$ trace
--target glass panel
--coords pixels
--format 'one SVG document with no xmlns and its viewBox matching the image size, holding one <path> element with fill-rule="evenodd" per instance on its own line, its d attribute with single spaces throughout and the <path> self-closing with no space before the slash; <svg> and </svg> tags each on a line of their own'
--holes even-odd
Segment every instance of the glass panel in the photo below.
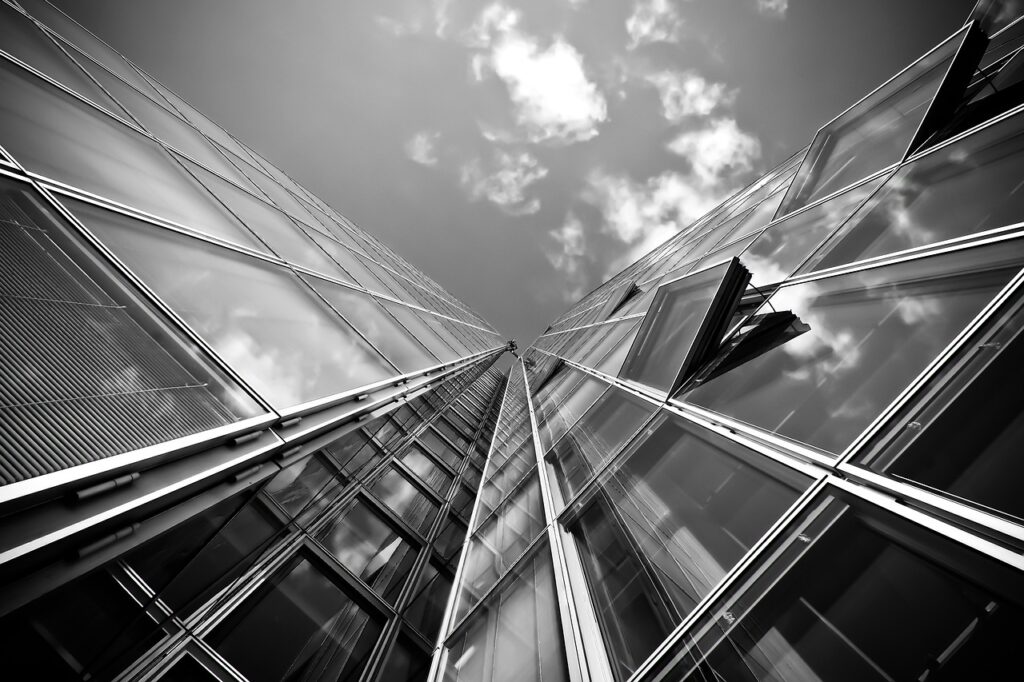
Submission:
<svg viewBox="0 0 1024 682">
<path fill-rule="evenodd" d="M 930 244 L 1024 221 L 1024 186 L 1021 170 L 1024 165 L 1024 115 L 1018 115 L 943 148 L 901 168 L 885 184 L 799 272 L 807 272 Z"/>
<path fill-rule="evenodd" d="M 453 479 L 453 476 L 444 470 L 420 449 L 414 446 L 409 446 L 399 458 L 405 464 L 415 473 L 426 486 L 442 497 L 446 497 Z"/>
<path fill-rule="evenodd" d="M 451 578 L 440 572 L 429 563 L 424 566 L 423 573 L 420 578 L 420 584 L 409 605 L 404 615 L 407 621 L 411 624 L 430 641 L 434 641 L 438 635 L 452 586 Z"/>
<path fill-rule="evenodd" d="M 416 552 L 403 538 L 364 501 L 357 499 L 335 520 L 316 535 L 318 539 L 339 562 L 360 578 L 387 601 L 394 605 L 416 558 Z"/>
<path fill-rule="evenodd" d="M 619 376 L 642 383 L 665 392 L 672 391 L 694 368 L 708 350 L 717 347 L 727 321 L 750 275 L 735 261 L 729 261 L 670 283 L 660 286 Z"/>
<path fill-rule="evenodd" d="M 76 201 L 66 201 L 72 211 L 118 255 L 248 381 L 276 407 L 286 407 L 358 388 L 392 376 L 394 370 L 290 272 L 279 267 L 161 229 L 151 228 L 135 220 Z"/>
<path fill-rule="evenodd" d="M 811 481 L 733 443 L 675 418 L 666 419 L 604 478 L 597 492 L 578 504 L 584 512 L 570 529 L 576 540 L 617 679 L 625 679 L 748 551 L 785 512 Z"/>
<path fill-rule="evenodd" d="M 418 649 L 400 637 L 392 648 L 388 655 L 379 679 L 383 682 L 427 682 L 431 659 L 428 654 Z"/>
<path fill-rule="evenodd" d="M 372 444 L 364 433 L 357 429 L 324 446 L 322 452 L 326 455 L 338 466 L 347 478 L 353 478 L 369 464 L 379 462 L 383 457 L 382 453 Z"/>
<path fill-rule="evenodd" d="M 252 682 L 271 682 L 307 679 L 311 676 L 327 679 L 356 679 L 361 673 L 381 631 L 381 625 L 306 559 L 300 559 L 276 574 L 240 605 L 205 638 L 210 644 Z"/>
<path fill-rule="evenodd" d="M 426 324 L 417 312 L 405 306 L 381 299 L 377 299 L 379 303 L 383 305 L 419 341 L 425 346 L 437 357 L 439 362 L 449 362 L 460 357 L 445 341 Z"/>
<path fill-rule="evenodd" d="M 423 535 L 430 528 L 438 511 L 438 507 L 436 503 L 429 499 L 395 469 L 388 469 L 370 488 L 375 495 L 413 528 Z"/>
<path fill-rule="evenodd" d="M 587 376 L 566 395 L 552 394 L 552 398 L 544 402 L 540 409 L 536 409 L 537 426 L 542 448 L 545 451 L 567 431 L 590 407 L 609 386 L 603 381 Z M 558 400 L 553 400 L 557 396 Z"/>
<path fill-rule="evenodd" d="M 719 609 L 714 623 L 706 626 L 690 651 L 676 656 L 669 679 L 784 680 L 858 681 L 1003 679 L 1018 664 L 1017 644 L 1024 635 L 1024 623 L 1019 575 L 1013 570 L 860 501 L 849 499 L 850 506 L 837 500 L 816 510 L 800 527 L 800 533 L 778 542 L 777 558 L 760 579 L 750 579 L 739 596 L 730 599 L 727 616 Z"/>
<path fill-rule="evenodd" d="M 549 552 L 545 549 L 525 561 L 517 570 L 514 576 L 473 615 L 465 628 L 446 653 L 444 676 L 445 682 L 564 682 L 569 679 L 554 587 L 554 577 Z"/>
<path fill-rule="evenodd" d="M 806 210 L 775 223 L 762 232 L 740 257 L 741 262 L 752 273 L 752 285 L 759 286 L 777 283 L 788 277 L 807 256 L 811 254 L 823 240 L 841 225 L 853 212 L 881 183 L 884 178 L 876 178 Z"/>
<path fill-rule="evenodd" d="M 468 546 L 457 611 L 456 620 L 460 619 L 478 602 L 480 598 L 518 558 L 543 529 L 545 524 L 538 482 L 535 477 L 504 503 L 498 510 L 474 535 Z"/>
<path fill-rule="evenodd" d="M 685 401 L 722 413 L 832 453 L 841 453 L 940 352 L 1019 270 L 1024 260 L 1024 245 L 1018 240 L 925 258 L 780 288 L 765 304 L 775 311 L 792 311 L 809 329 L 686 394 Z"/>
<path fill-rule="evenodd" d="M 1024 366 L 1024 312 L 1018 302 L 1014 309 L 997 317 L 991 326 L 992 332 L 977 336 L 964 346 L 964 351 L 919 392 L 928 399 L 922 404 L 912 404 L 893 420 L 893 428 L 866 448 L 860 461 L 878 472 L 923 485 L 933 491 L 944 491 L 957 498 L 1024 520 L 1024 499 L 1020 494 L 1019 483 L 1024 472 L 1024 460 L 1019 456 L 1024 449 L 1024 383 L 1019 381 L 1019 368 Z"/>
<path fill-rule="evenodd" d="M 267 483 L 265 489 L 268 494 L 287 511 L 288 515 L 292 518 L 302 515 L 304 521 L 308 521 L 337 498 L 341 491 L 341 486 L 334 476 L 334 472 L 323 463 L 318 456 L 313 455 L 305 458 L 282 470 Z"/>
<path fill-rule="evenodd" d="M 451 561 L 457 557 L 464 542 L 468 529 L 453 516 L 449 516 L 434 542 L 434 546 L 438 553 L 447 561 Z"/>
<path fill-rule="evenodd" d="M 211 672 L 199 663 L 196 659 L 186 653 L 180 660 L 175 663 L 163 674 L 157 678 L 162 682 L 217 682 L 218 678 L 214 676 Z"/>
<path fill-rule="evenodd" d="M 302 278 L 323 296 L 354 327 L 360 331 L 372 345 L 403 372 L 411 372 L 438 364 L 437 360 L 404 329 L 370 296 L 362 292 L 318 279 L 307 277 Z"/>
<path fill-rule="evenodd" d="M 462 456 L 454 450 L 431 428 L 427 428 L 416 436 L 426 448 L 433 454 L 453 468 L 458 468 Z"/>
<path fill-rule="evenodd" d="M 555 446 L 551 454 L 554 465 L 555 478 L 564 497 L 568 499 L 578 492 L 596 469 L 607 460 L 632 437 L 646 420 L 655 411 L 656 407 L 617 388 L 611 388 L 600 399 Z"/>
<path fill-rule="evenodd" d="M 902 160 L 930 105 L 966 32 L 960 32 L 821 129 L 816 135 L 779 214 L 791 212 L 873 173 Z"/>
<path fill-rule="evenodd" d="M 204 189 L 153 142 L 122 124 L 61 92 L 51 85 L 4 60 L 0 60 L 0 90 L 6 94 L 0 101 L 0 143 L 29 170 L 227 240 L 257 249 L 260 244 L 221 207 Z"/>
</svg>

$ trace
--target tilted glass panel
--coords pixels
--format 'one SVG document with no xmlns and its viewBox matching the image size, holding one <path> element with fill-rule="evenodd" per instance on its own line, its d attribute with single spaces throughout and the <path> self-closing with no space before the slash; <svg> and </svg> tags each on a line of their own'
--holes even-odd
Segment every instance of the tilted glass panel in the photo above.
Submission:
<svg viewBox="0 0 1024 682">
<path fill-rule="evenodd" d="M 465 628 L 448 649 L 443 679 L 447 682 L 564 682 L 569 679 L 561 630 L 550 553 L 545 547 L 523 562 L 516 571 L 480 609 L 472 615 Z"/>
<path fill-rule="evenodd" d="M 383 666 L 380 680 L 390 682 L 421 682 L 427 679 L 431 663 L 430 655 L 415 646 L 404 637 L 399 637 L 391 649 Z"/>
<path fill-rule="evenodd" d="M 381 623 L 347 595 L 318 568 L 306 559 L 297 559 L 280 570 L 242 603 L 204 639 L 208 642 L 248 679 L 254 682 L 273 682 L 305 679 L 313 675 L 323 679 L 356 679 L 362 671 L 381 631 Z"/>
<path fill-rule="evenodd" d="M 577 542 L 599 620 L 617 679 L 625 679 L 727 574 L 809 485 L 810 481 L 741 446 L 676 418 L 665 418 L 603 478 L 595 492 L 576 505 L 583 512 L 569 528 Z"/>
<path fill-rule="evenodd" d="M 560 396 L 558 401 L 548 401 L 543 412 L 537 411 L 537 426 L 542 450 L 546 451 L 556 441 L 580 418 L 610 385 L 595 378 L 584 375 L 586 377 L 571 389 L 570 393 Z"/>
<path fill-rule="evenodd" d="M 902 160 L 921 124 L 966 33 L 961 31 L 818 131 L 778 214 L 784 215 Z"/>
<path fill-rule="evenodd" d="M 613 386 L 558 442 L 548 456 L 553 461 L 555 478 L 566 501 L 580 490 L 596 469 L 607 460 L 635 434 L 640 427 L 657 407 Z"/>
<path fill-rule="evenodd" d="M 1019 522 L 1024 518 L 1024 499 L 1019 493 L 1024 464 L 1020 454 L 1024 449 L 1024 384 L 1019 379 L 1024 360 L 1024 314 L 1018 293 L 1015 303 L 978 334 L 919 392 L 920 397 L 891 421 L 892 427 L 871 442 L 856 461 L 879 473 L 925 486 L 928 491 L 942 491 L 954 497 L 1012 516 Z"/>
<path fill-rule="evenodd" d="M 832 453 L 841 453 L 938 354 L 1024 265 L 1024 246 L 1018 239 L 779 288 L 762 309 L 794 312 L 807 330 L 684 395 L 687 402 L 710 409 Z"/>
<path fill-rule="evenodd" d="M 458 556 L 464 542 L 468 529 L 459 521 L 453 516 L 449 516 L 444 522 L 433 544 L 438 553 L 447 561 L 454 561 Z"/>
<path fill-rule="evenodd" d="M 346 478 L 353 478 L 359 473 L 370 465 L 375 464 L 383 458 L 381 451 L 371 443 L 368 437 L 360 430 L 355 430 L 342 436 L 323 447 L 322 452 L 336 464 Z M 388 424 L 387 417 L 370 423 L 371 425 L 378 421 Z"/>
<path fill-rule="evenodd" d="M 425 323 L 419 313 L 408 307 L 382 299 L 377 299 L 404 327 L 438 359 L 436 363 L 447 362 L 457 359 L 461 356 L 432 329 Z"/>
<path fill-rule="evenodd" d="M 453 479 L 453 476 L 442 468 L 421 450 L 413 445 L 409 445 L 399 458 L 407 467 L 415 473 L 426 486 L 442 497 L 446 497 Z"/>
<path fill-rule="evenodd" d="M 930 244 L 1024 221 L 1024 115 L 1019 114 L 925 156 L 901 168 L 882 187 L 799 271 L 803 273 Z"/>
<path fill-rule="evenodd" d="M 724 328 L 750 276 L 745 269 L 733 260 L 660 286 L 620 373 L 620 377 L 636 381 L 662 391 L 671 392 L 691 372 L 709 350 L 718 347 Z"/>
<path fill-rule="evenodd" d="M 222 427 L 263 412 L 253 399 L 225 376 L 189 342 L 173 333 L 125 284 L 78 239 L 77 233 L 26 184 L 2 180 L 0 184 L 0 369 L 5 379 L 0 403 L 0 484 L 15 482 Z"/>
<path fill-rule="evenodd" d="M 428 427 L 417 435 L 418 440 L 425 446 L 427 450 L 452 467 L 457 469 L 463 456 L 457 452 L 432 429 Z"/>
<path fill-rule="evenodd" d="M 206 340 L 244 378 L 275 406 L 286 407 L 355 389 L 395 375 L 395 370 L 288 270 L 144 223 L 78 201 L 66 200 L 71 210 Z"/>
<path fill-rule="evenodd" d="M 438 364 L 436 359 L 370 296 L 360 291 L 322 280 L 304 276 L 303 280 L 319 293 L 385 357 L 404 372 L 410 372 Z"/>
<path fill-rule="evenodd" d="M 1019 642 L 1024 634 L 1024 612 L 1018 572 L 934 533 L 844 494 L 803 517 L 796 529 L 776 543 L 773 561 L 758 578 L 751 577 L 737 594 L 729 595 L 713 615 L 678 652 L 665 679 L 750 681 L 761 680 L 820 680 L 824 682 L 879 680 L 972 680 L 1003 679 L 1017 665 Z"/>
<path fill-rule="evenodd" d="M 259 242 L 219 205 L 196 180 L 175 164 L 156 143 L 5 60 L 0 60 L 0 90 L 6 94 L 0 101 L 0 144 L 29 170 L 226 240 L 256 249 L 261 249 Z"/>
<path fill-rule="evenodd" d="M 376 496 L 414 529 L 423 534 L 430 528 L 438 512 L 438 505 L 417 489 L 414 485 L 395 469 L 389 468 L 383 475 L 374 482 L 370 489 Z"/>
<path fill-rule="evenodd" d="M 467 547 L 456 617 L 457 621 L 477 604 L 483 595 L 517 559 L 545 527 L 538 480 L 534 477 L 503 504 L 484 526 L 474 534 Z"/>
<path fill-rule="evenodd" d="M 333 469 L 328 467 L 318 456 L 312 455 L 283 469 L 266 484 L 265 490 L 287 513 L 292 519 L 299 517 L 303 522 L 307 522 L 332 502 L 340 495 L 342 487 L 336 478 Z"/>
<path fill-rule="evenodd" d="M 452 581 L 449 576 L 439 571 L 431 564 L 427 562 L 420 577 L 420 583 L 404 614 L 405 619 L 427 638 L 433 642 L 436 638 L 440 629 L 452 586 Z"/>
<path fill-rule="evenodd" d="M 741 262 L 751 272 L 753 285 L 760 286 L 777 283 L 788 277 L 824 240 L 844 223 L 850 216 L 879 186 L 884 178 L 876 178 L 851 189 L 824 202 L 774 223 L 759 235 L 740 257 Z"/>
<path fill-rule="evenodd" d="M 364 500 L 356 499 L 341 515 L 315 536 L 339 562 L 368 585 L 389 603 L 394 604 L 416 557 L 416 551 L 379 515 Z"/>
</svg>

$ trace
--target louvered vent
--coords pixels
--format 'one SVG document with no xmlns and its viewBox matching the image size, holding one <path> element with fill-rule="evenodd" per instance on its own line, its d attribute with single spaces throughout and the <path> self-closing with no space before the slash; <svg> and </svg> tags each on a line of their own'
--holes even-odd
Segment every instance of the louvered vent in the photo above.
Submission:
<svg viewBox="0 0 1024 682">
<path fill-rule="evenodd" d="M 203 381 L 189 372 L 135 321 L 129 309 L 117 304 L 58 246 L 61 226 L 34 221 L 16 202 L 27 198 L 22 191 L 8 190 L 0 194 L 0 430 L 0 482 L 6 484 L 82 464 L 227 424 L 237 419 Z"/>
</svg>

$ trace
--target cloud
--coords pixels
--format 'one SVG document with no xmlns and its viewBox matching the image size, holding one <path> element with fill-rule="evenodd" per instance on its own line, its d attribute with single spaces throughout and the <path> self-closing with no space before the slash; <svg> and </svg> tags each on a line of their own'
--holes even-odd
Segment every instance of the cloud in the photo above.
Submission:
<svg viewBox="0 0 1024 682">
<path fill-rule="evenodd" d="M 732 106 L 735 100 L 737 91 L 728 89 L 724 83 L 711 83 L 693 70 L 683 72 L 663 71 L 647 75 L 644 79 L 658 90 L 664 116 L 669 122 L 677 123 L 690 116 L 707 116 L 715 110 Z"/>
<path fill-rule="evenodd" d="M 420 131 L 407 141 L 404 147 L 407 155 L 411 160 L 419 164 L 427 166 L 434 166 L 438 163 L 437 146 L 440 134 L 436 132 Z"/>
<path fill-rule="evenodd" d="M 496 151 L 492 163 L 485 167 L 480 159 L 476 159 L 463 165 L 460 172 L 460 183 L 472 200 L 487 199 L 498 206 L 502 211 L 511 215 L 523 215 L 535 213 L 540 209 L 540 201 L 535 198 L 528 199 L 525 193 L 528 187 L 546 176 L 548 172 L 535 157 L 526 152 L 512 153 Z"/>
<path fill-rule="evenodd" d="M 669 0 L 638 0 L 634 7 L 632 14 L 626 19 L 626 29 L 630 39 L 627 48 L 632 50 L 642 45 L 658 42 L 676 42 L 680 36 L 683 22 L 674 4 Z"/>
<path fill-rule="evenodd" d="M 487 49 L 487 53 L 471 57 L 472 72 L 477 80 L 484 80 L 487 68 L 505 83 L 515 109 L 516 122 L 526 133 L 530 142 L 548 142 L 566 144 L 590 139 L 598 134 L 598 125 L 607 119 L 607 104 L 601 91 L 588 79 L 581 54 L 561 37 L 556 36 L 548 46 L 542 47 L 538 40 L 519 29 L 520 14 L 501 5 L 491 5 L 484 10 L 468 33 L 470 45 Z"/>
<path fill-rule="evenodd" d="M 694 173 L 700 181 L 707 185 L 717 184 L 723 176 L 733 175 L 751 170 L 755 160 L 759 158 L 761 149 L 759 141 L 754 137 L 740 130 L 734 120 L 729 118 L 719 118 L 710 121 L 704 128 L 683 132 L 668 144 L 668 149 L 688 160 Z"/>
<path fill-rule="evenodd" d="M 548 260 L 565 278 L 565 286 L 561 292 L 564 300 L 570 302 L 577 300 L 585 293 L 587 279 L 584 267 L 586 258 L 585 241 L 583 224 L 575 214 L 569 213 L 563 226 L 547 233 L 557 245 L 557 250 L 544 253 Z"/>
<path fill-rule="evenodd" d="M 780 18 L 784 17 L 788 9 L 788 0 L 756 0 L 758 10 L 761 14 Z"/>
</svg>

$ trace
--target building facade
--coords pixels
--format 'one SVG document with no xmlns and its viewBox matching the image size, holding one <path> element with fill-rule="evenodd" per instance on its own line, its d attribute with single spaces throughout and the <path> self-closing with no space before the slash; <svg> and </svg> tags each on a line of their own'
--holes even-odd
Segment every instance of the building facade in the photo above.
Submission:
<svg viewBox="0 0 1024 682">
<path fill-rule="evenodd" d="M 1011 3 L 981 3 L 947 39 L 820 129 L 808 146 L 574 304 L 502 372 L 494 364 L 510 346 L 468 307 L 44 0 L 0 1 L 0 239 L 0 640 L 5 678 L 60 680 L 678 680 L 1011 680 L 1024 627 L 1024 499 L 1017 492 L 1024 432 L 1020 330 L 1024 324 L 1024 27 Z"/>
</svg>

